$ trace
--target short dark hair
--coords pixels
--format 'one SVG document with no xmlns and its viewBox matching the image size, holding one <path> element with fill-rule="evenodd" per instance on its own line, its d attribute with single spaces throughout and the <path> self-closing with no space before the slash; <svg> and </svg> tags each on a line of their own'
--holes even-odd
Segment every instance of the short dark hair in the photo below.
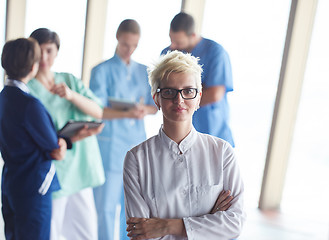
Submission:
<svg viewBox="0 0 329 240">
<path fill-rule="evenodd" d="M 121 22 L 117 30 L 116 34 L 116 38 L 118 38 L 121 33 L 131 33 L 140 35 L 141 33 L 140 27 L 136 20 L 130 19 L 126 19 Z"/>
<path fill-rule="evenodd" d="M 184 31 L 187 35 L 190 35 L 194 33 L 195 31 L 195 24 L 194 20 L 192 16 L 186 13 L 182 12 L 179 12 L 172 20 L 170 26 L 170 30 L 174 32 Z"/>
<path fill-rule="evenodd" d="M 38 44 L 34 39 L 30 38 L 17 38 L 19 39 L 9 41 L 4 45 L 1 58 L 1 63 L 6 73 L 10 79 L 20 80 L 28 75 L 32 69 L 33 64 L 40 61 L 41 56 L 41 52 L 40 48 Z"/>
<path fill-rule="evenodd" d="M 55 46 L 56 44 L 58 51 L 60 47 L 60 41 L 59 37 L 57 33 L 46 28 L 40 28 L 33 31 L 30 36 L 31 37 L 37 40 L 40 45 L 46 43 L 55 43 Z"/>
</svg>

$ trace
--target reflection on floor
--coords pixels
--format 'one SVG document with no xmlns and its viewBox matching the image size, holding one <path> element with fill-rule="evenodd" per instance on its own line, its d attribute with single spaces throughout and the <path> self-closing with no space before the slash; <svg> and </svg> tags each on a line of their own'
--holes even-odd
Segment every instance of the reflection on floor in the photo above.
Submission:
<svg viewBox="0 0 329 240">
<path fill-rule="evenodd" d="M 307 212 L 312 210 L 312 205 L 309 206 L 305 206 L 305 209 L 301 209 L 300 214 L 296 215 L 285 215 L 285 214 L 272 211 L 263 212 L 256 208 L 247 209 L 247 219 L 242 234 L 238 240 L 329 240 L 329 213 L 324 213 L 323 216 L 316 219 L 308 217 Z M 0 240 L 5 240 L 3 229 L 3 220 L 1 215 L 0 220 Z M 0 169 L 2 169 L 2 161 L 0 158 Z M 302 214 L 304 210 L 305 214 Z M 1 178 L 1 171 L 0 176 Z"/>
<path fill-rule="evenodd" d="M 298 218 L 295 216 L 288 216 L 278 212 L 274 211 L 267 211 L 263 212 L 258 209 L 251 209 L 247 211 L 247 221 L 244 227 L 243 233 L 238 240 L 329 240 L 329 219 L 320 219 L 316 223 L 313 218 L 311 221 L 309 219 L 303 218 L 301 214 Z M 311 209 L 306 207 L 304 211 L 310 210 Z M 329 217 L 328 212 L 326 215 Z"/>
</svg>

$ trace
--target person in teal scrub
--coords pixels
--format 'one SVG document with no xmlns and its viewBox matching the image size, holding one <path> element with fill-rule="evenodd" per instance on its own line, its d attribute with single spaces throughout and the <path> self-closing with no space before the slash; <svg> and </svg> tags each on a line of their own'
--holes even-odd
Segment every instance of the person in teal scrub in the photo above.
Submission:
<svg viewBox="0 0 329 240">
<path fill-rule="evenodd" d="M 120 240 L 129 239 L 126 235 L 126 227 L 123 184 L 123 164 L 124 158 L 128 150 L 145 140 L 146 136 L 143 118 L 148 114 L 153 114 L 158 111 L 153 101 L 149 84 L 146 66 L 132 60 L 131 56 L 137 47 L 140 37 L 140 29 L 139 25 L 135 20 L 127 19 L 122 22 L 119 26 L 116 35 L 118 42 L 115 54 L 112 58 L 99 64 L 92 69 L 90 83 L 91 90 L 102 100 L 102 104 L 105 105 L 103 119 L 106 119 L 104 130 L 97 136 L 102 156 L 106 179 L 105 184 L 94 189 L 94 194 L 98 216 L 99 240 L 114 240 L 115 219 L 117 206 L 121 206 L 120 219 Z M 137 106 L 125 111 L 117 109 L 109 103 L 109 97 L 119 100 L 137 102 Z"/>
<path fill-rule="evenodd" d="M 59 182 L 61 186 L 61 190 L 53 193 L 53 204 L 51 234 L 51 240 L 57 240 L 62 236 L 68 239 L 97 239 L 97 215 L 94 201 L 92 188 L 102 185 L 105 180 L 101 157 L 97 141 L 96 136 L 90 136 L 79 141 L 72 139 L 73 142 L 76 141 L 73 145 L 72 150 L 68 151 L 64 160 L 60 162 L 55 162 Z M 31 37 L 37 40 L 41 48 L 42 55 L 39 65 L 39 70 L 35 78 L 31 80 L 28 84 L 31 94 L 39 99 L 43 103 L 53 119 L 56 129 L 60 129 L 70 120 L 90 120 L 101 119 L 103 111 L 101 102 L 83 82 L 71 74 L 54 72 L 51 69 L 58 52 L 60 45 L 60 40 L 56 33 L 45 28 L 40 28 L 31 33 Z M 103 126 L 98 127 L 93 134 L 100 132 Z"/>
</svg>

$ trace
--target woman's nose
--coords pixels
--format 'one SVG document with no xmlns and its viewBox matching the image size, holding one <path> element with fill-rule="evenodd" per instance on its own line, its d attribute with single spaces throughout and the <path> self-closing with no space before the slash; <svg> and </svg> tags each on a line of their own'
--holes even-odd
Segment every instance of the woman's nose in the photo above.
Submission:
<svg viewBox="0 0 329 240">
<path fill-rule="evenodd" d="M 174 99 L 175 102 L 180 102 L 184 101 L 183 97 L 182 96 L 182 92 L 177 92 L 177 94 L 175 98 Z"/>
<path fill-rule="evenodd" d="M 41 56 L 41 60 L 44 61 L 46 60 L 47 56 L 45 53 L 42 53 Z"/>
</svg>

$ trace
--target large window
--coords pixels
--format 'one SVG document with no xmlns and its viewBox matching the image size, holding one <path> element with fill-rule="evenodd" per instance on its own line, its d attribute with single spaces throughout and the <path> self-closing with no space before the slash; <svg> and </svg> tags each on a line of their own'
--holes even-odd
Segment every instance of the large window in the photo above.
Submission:
<svg viewBox="0 0 329 240">
<path fill-rule="evenodd" d="M 148 0 L 121 0 L 119 1 L 109 0 L 108 7 L 106 31 L 104 51 L 104 59 L 111 58 L 114 54 L 117 42 L 116 37 L 116 31 L 121 21 L 128 18 L 136 20 L 140 25 L 141 29 L 141 38 L 137 49 L 132 57 L 135 60 L 146 65 L 150 64 L 159 57 L 162 50 L 170 44 L 169 31 L 171 19 L 181 10 L 181 1 L 173 0 L 160 1 Z M 149 137 L 157 133 L 162 122 L 162 116 L 160 112 L 153 116 L 147 116 L 145 119 L 146 132 L 148 137 Z"/>
<path fill-rule="evenodd" d="M 148 0 L 123 0 L 117 1 L 113 0 L 109 0 L 108 7 L 108 15 L 105 40 L 104 56 L 106 59 L 113 56 L 117 42 L 115 35 L 116 35 L 116 31 L 121 21 L 128 18 L 134 19 L 141 25 L 141 37 L 139 45 L 132 57 L 137 61 L 147 65 L 159 57 L 161 51 L 170 44 L 169 31 L 170 23 L 172 19 L 181 9 L 181 1 L 173 0 L 160 1 Z"/>
<path fill-rule="evenodd" d="M 329 67 L 329 35 L 327 29 L 329 5 L 329 2 L 325 0 L 319 0 L 317 10 L 309 54 L 306 69 L 300 104 L 298 112 L 287 174 L 286 182 L 281 207 L 282 211 L 287 215 L 297 215 L 301 217 L 296 221 L 303 221 L 309 223 L 309 228 L 302 230 L 317 237 L 316 239 L 328 239 L 329 213 L 329 189 L 328 185 L 329 181 L 329 150 L 328 146 L 329 140 L 329 110 L 328 106 L 329 100 Z"/>
<path fill-rule="evenodd" d="M 86 12 L 87 0 L 72 0 L 68 1 L 64 0 L 27 0 L 25 35 L 27 38 L 36 28 L 45 27 L 58 33 L 61 41 L 61 47 L 52 70 L 60 72 L 68 72 L 74 74 L 76 77 L 81 78 L 83 51 Z"/>
<path fill-rule="evenodd" d="M 233 0 L 229 1 L 223 0 L 207 0 L 202 31 L 203 36 L 214 40 L 221 44 L 228 52 L 231 60 L 233 73 L 234 91 L 228 95 L 231 111 L 231 125 L 236 145 L 236 151 L 246 187 L 246 207 L 256 208 L 258 203 L 265 160 L 279 76 L 290 7 L 290 1 L 284 0 L 267 1 L 259 0 Z"/>
</svg>

